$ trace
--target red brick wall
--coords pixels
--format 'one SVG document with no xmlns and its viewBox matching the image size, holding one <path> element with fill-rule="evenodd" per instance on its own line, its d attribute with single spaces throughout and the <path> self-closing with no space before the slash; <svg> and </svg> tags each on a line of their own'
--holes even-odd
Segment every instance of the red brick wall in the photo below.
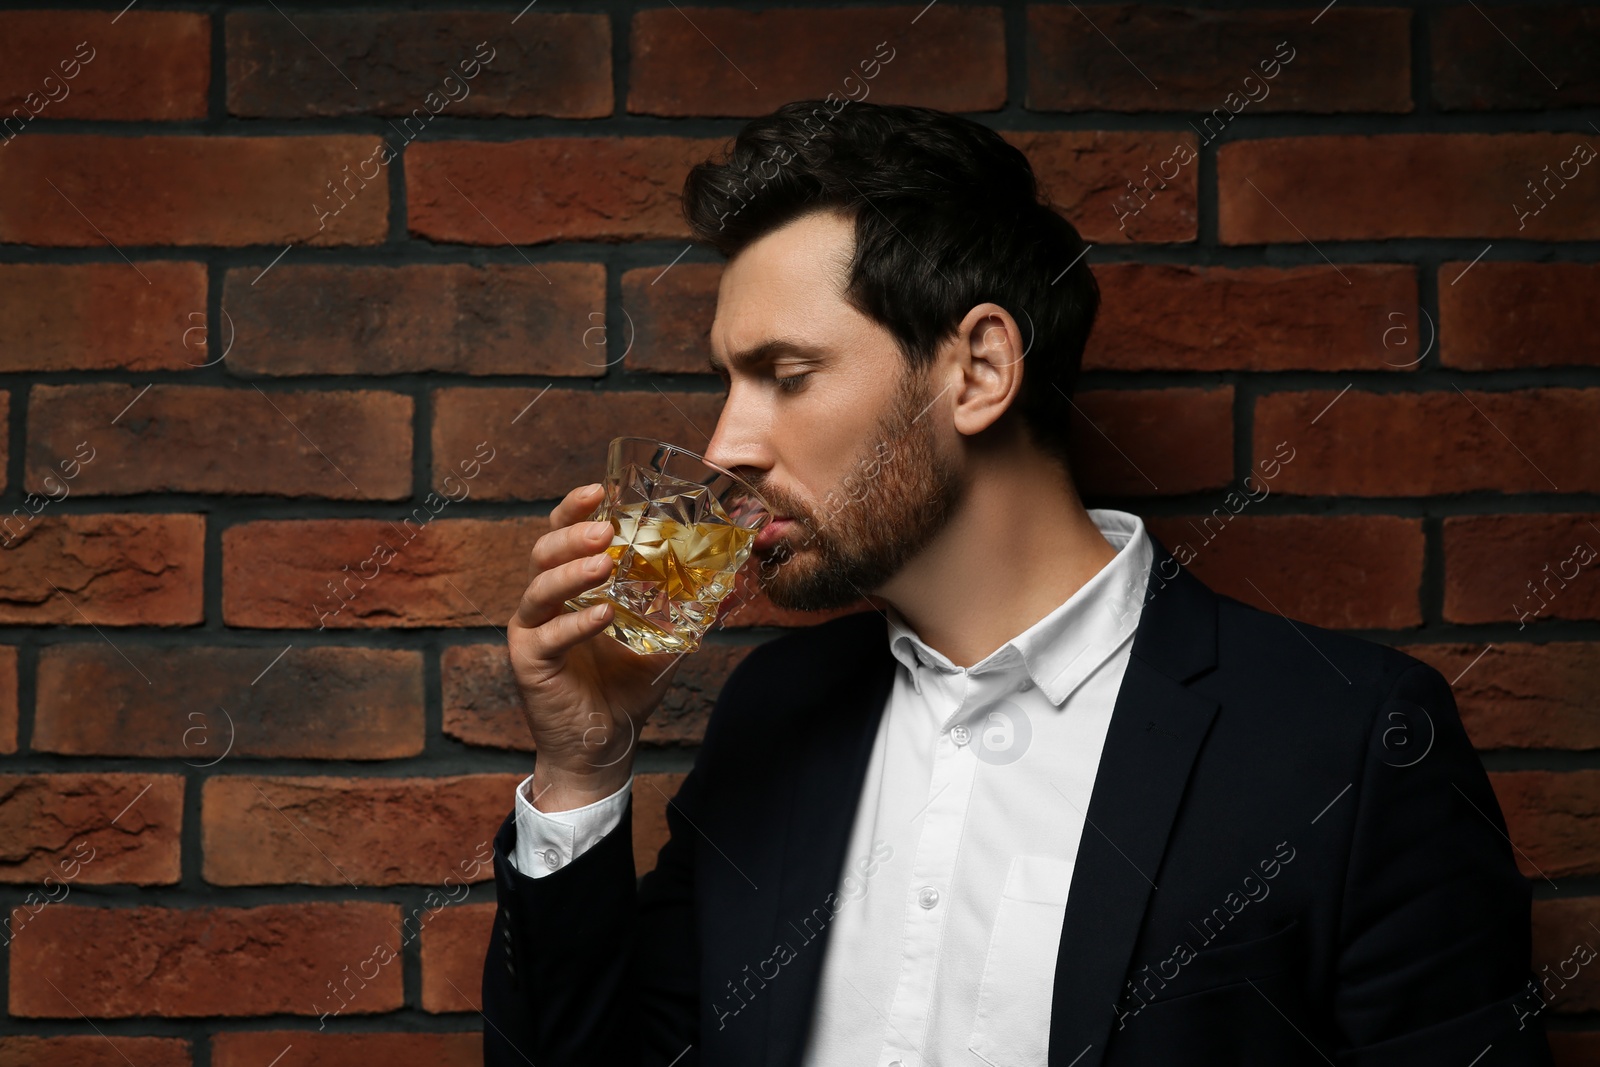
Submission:
<svg viewBox="0 0 1600 1067">
<path fill-rule="evenodd" d="M 553 500 L 596 476 L 605 441 L 626 430 L 703 444 L 722 394 L 700 365 L 720 268 L 688 241 L 676 204 L 684 172 L 752 117 L 791 99 L 836 94 L 971 113 L 1005 131 L 1085 236 L 1106 298 L 1082 386 L 1078 468 L 1090 505 L 1134 509 L 1215 588 L 1272 611 L 1399 645 L 1443 670 L 1492 775 L 1536 896 L 1536 966 L 1557 964 L 1600 925 L 1600 578 L 1573 551 L 1600 544 L 1600 169 L 1571 160 L 1577 142 L 1600 147 L 1600 10 L 1564 6 L 1310 7 L 1230 11 L 1100 5 L 691 8 L 350 10 L 274 5 L 0 12 L 0 120 L 0 179 L 0 517 L 14 518 L 0 555 L 0 904 L 7 915 L 0 1064 L 476 1064 L 478 971 L 493 898 L 482 856 L 530 759 L 500 639 Z M 661 807 L 690 763 L 716 689 L 750 646 L 810 620 L 757 603 L 710 638 L 643 737 L 635 849 L 643 871 L 664 835 Z M 1552 1028 L 1577 1032 L 1600 1007 L 1600 972 L 1586 970 L 1550 1004 Z M 361 573 L 380 538 L 404 545 L 342 608 L 328 585 Z M 1600 1054 L 1600 1032 L 1553 1039 L 1567 1064 Z M 857 80 L 883 40 L 895 51 L 869 83 Z M 331 984 L 376 967 L 346 1005 Z"/>
</svg>

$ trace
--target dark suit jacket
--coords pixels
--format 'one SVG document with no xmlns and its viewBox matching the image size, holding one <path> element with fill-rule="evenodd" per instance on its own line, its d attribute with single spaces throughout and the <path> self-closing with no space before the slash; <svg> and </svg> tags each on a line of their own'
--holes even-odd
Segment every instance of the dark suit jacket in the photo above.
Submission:
<svg viewBox="0 0 1600 1067">
<path fill-rule="evenodd" d="M 1286 619 L 1209 590 L 1157 542 L 1145 601 L 1099 765 L 1061 929 L 1038 931 L 1059 941 L 1049 1028 L 1049 1067 L 1324 1064 L 1485 1066 L 1551 1064 L 1530 965 L 1530 882 L 1518 872 L 1499 806 L 1461 724 L 1448 683 L 1436 669 L 1387 646 Z M 786 635 L 755 648 L 730 675 L 713 709 L 699 755 L 666 812 L 671 837 L 637 884 L 631 843 L 632 803 L 617 828 L 565 868 L 535 880 L 513 870 L 514 816 L 494 838 L 498 907 L 482 979 L 485 1063 L 496 1067 L 593 1065 L 795 1067 L 801 1055 L 830 926 L 801 948 L 793 931 L 830 914 L 873 741 L 896 671 L 880 613 L 867 610 Z M 948 1063 L 980 1063 L 968 1052 L 922 1049 Z M 769 968 L 778 943 L 799 948 L 776 973 Z"/>
</svg>

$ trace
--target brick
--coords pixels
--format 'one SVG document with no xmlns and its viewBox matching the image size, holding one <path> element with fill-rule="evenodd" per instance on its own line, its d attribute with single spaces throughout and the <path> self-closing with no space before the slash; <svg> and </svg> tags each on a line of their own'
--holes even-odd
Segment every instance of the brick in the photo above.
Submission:
<svg viewBox="0 0 1600 1067">
<path fill-rule="evenodd" d="M 1438 271 L 1439 314 L 1439 358 L 1443 365 L 1467 370 L 1600 364 L 1600 348 L 1592 340 L 1600 330 L 1600 264 L 1481 262 L 1471 265 L 1464 261 L 1443 263 Z"/>
<path fill-rule="evenodd" d="M 233 373 L 247 375 L 393 374 L 431 371 L 462 374 L 540 374 L 595 377 L 605 374 L 605 353 L 589 347 L 586 331 L 604 319 L 606 268 L 600 263 L 546 263 L 538 265 L 419 264 L 403 266 L 280 265 L 258 282 L 259 268 L 231 269 L 225 277 L 223 306 L 230 310 L 240 343 L 227 364 Z"/>
<path fill-rule="evenodd" d="M 439 944 L 453 944 L 453 936 L 439 942 L 435 934 L 459 927 L 462 913 L 483 909 L 484 904 L 466 904 L 477 889 L 477 901 L 488 901 L 488 910 L 494 911 L 494 883 L 485 879 L 494 871 L 494 847 L 488 837 L 478 842 L 475 854 L 455 864 L 460 875 L 451 875 L 440 887 L 427 889 L 421 903 L 407 909 L 400 923 L 400 943 L 405 944 L 421 944 L 422 969 L 429 967 L 429 940 Z M 478 976 L 482 977 L 484 940 L 478 942 Z M 507 798 L 507 815 L 514 800 Z M 478 886 L 468 884 L 478 877 Z M 424 976 L 424 988 L 428 979 Z"/>
<path fill-rule="evenodd" d="M 1600 513 L 1449 516 L 1443 520 L 1444 588 L 1443 616 L 1448 622 L 1465 623 L 1516 621 L 1519 634 L 1547 619 L 1600 619 L 1600 557 Z"/>
<path fill-rule="evenodd" d="M 38 883 L 48 876 L 59 882 L 69 884 L 111 884 L 170 885 L 178 882 L 184 782 L 178 775 L 87 773 L 0 775 L 0 883 Z M 43 911 L 28 917 L 26 931 L 13 922 L 12 933 L 30 933 Z"/>
<path fill-rule="evenodd" d="M 366 1014 L 396 1010 L 403 1005 L 401 963 L 392 955 L 400 909 L 388 904 L 351 902 L 283 904 L 246 908 L 105 908 L 62 905 L 45 908 L 33 921 L 29 937 L 19 938 L 10 953 L 9 1008 L 14 1017 L 111 1018 L 146 1015 L 179 1018 L 331 1014 L 342 1002 L 331 990 L 342 987 L 351 994 L 343 1013 Z M 375 968 L 375 976 L 364 980 L 364 966 Z"/>
<path fill-rule="evenodd" d="M 629 241 L 689 237 L 681 211 L 681 191 L 690 166 L 716 155 L 724 141 L 673 137 L 548 137 L 508 142 L 436 141 L 414 143 L 406 153 L 407 212 L 410 235 L 438 241 L 497 246 L 510 242 L 523 245 L 573 240 Z"/>
<path fill-rule="evenodd" d="M 1442 7 L 1429 12 L 1432 95 L 1435 106 L 1443 111 L 1540 110 L 1600 105 L 1600 72 L 1594 59 L 1600 47 L 1600 12 L 1583 5 L 1542 5 L 1483 7 Z"/>
<path fill-rule="evenodd" d="M 1242 140 L 1220 145 L 1217 150 L 1218 240 L 1225 245 L 1403 238 L 1513 238 L 1525 240 L 1572 241 L 1600 238 L 1600 182 L 1585 180 L 1573 149 L 1592 134 L 1579 132 L 1445 133 L 1307 136 Z M 1538 201 L 1525 183 L 1549 180 L 1549 191 Z M 1556 166 L 1571 158 L 1564 189 Z"/>
<path fill-rule="evenodd" d="M 462 483 L 473 498 L 488 500 L 538 500 L 562 497 L 572 489 L 604 477 L 608 443 L 619 434 L 653 436 L 697 449 L 707 444 L 726 398 L 723 392 L 604 391 L 461 387 L 433 391 L 433 485 L 444 495 L 460 496 L 462 489 L 442 484 L 446 474 L 465 475 L 460 465 L 479 455 L 479 446 L 486 441 L 493 459 L 480 465 L 477 477 Z"/>
<path fill-rule="evenodd" d="M 512 807 L 515 785 L 524 775 L 483 775 L 435 778 L 300 778 L 224 775 L 207 778 L 202 793 L 202 833 L 205 880 L 215 885 L 309 884 L 314 885 L 388 885 L 475 881 L 493 876 L 487 861 L 493 834 Z"/>
<path fill-rule="evenodd" d="M 626 351 L 626 355 L 613 355 L 627 370 L 675 374 L 708 374 L 706 361 L 710 351 L 709 332 L 715 314 L 722 263 L 681 263 L 628 270 L 621 277 L 621 300 L 631 334 L 611 348 Z"/>
<path fill-rule="evenodd" d="M 87 625 L 192 625 L 202 621 L 202 565 L 205 516 L 187 514 L 112 514 L 54 515 L 44 512 L 25 525 L 8 527 L 16 536 L 0 550 L 10 553 L 0 574 L 0 623 Z M 15 512 L 0 521 L 0 526 L 15 518 Z"/>
<path fill-rule="evenodd" d="M 441 655 L 441 683 L 443 694 L 443 730 L 445 735 L 471 745 L 532 752 L 536 749 L 522 712 L 510 664 L 508 645 L 502 643 L 457 645 L 446 648 Z M 642 748 L 676 748 L 701 744 L 712 706 L 726 679 L 754 646 L 702 643 L 700 650 L 679 660 L 661 701 L 640 733 L 639 743 Z"/>
<path fill-rule="evenodd" d="M 1600 872 L 1600 842 L 1597 838 L 1596 814 L 1600 812 L 1600 770 L 1579 770 L 1567 772 L 1535 771 L 1492 772 L 1489 776 L 1506 821 L 1510 839 L 1515 843 L 1517 863 L 1524 876 L 1535 879 L 1590 875 Z"/>
<path fill-rule="evenodd" d="M 0 754 L 15 753 L 18 749 L 18 723 L 19 713 L 17 659 L 17 648 L 13 646 L 0 646 Z"/>
<path fill-rule="evenodd" d="M 37 133 L 10 143 L 0 155 L 0 183 L 10 194 L 0 201 L 0 242 L 79 247 L 160 245 L 279 246 L 297 242 L 317 246 L 380 243 L 388 233 L 388 186 L 382 179 L 360 184 L 358 165 L 379 151 L 379 138 L 369 135 L 274 137 L 49 135 Z M 327 183 L 347 182 L 349 203 L 337 198 Z M 265 269 L 277 253 L 268 250 L 259 260 Z"/>
<path fill-rule="evenodd" d="M 273 629 L 502 626 L 513 614 L 527 583 L 531 542 L 546 528 L 547 519 L 532 517 L 511 520 L 439 519 L 449 500 L 440 497 L 437 505 L 426 502 L 390 521 L 372 519 L 244 522 L 222 533 L 223 618 L 227 625 Z"/>
<path fill-rule="evenodd" d="M 56 1037 L 19 1036 L 0 1037 L 0 1067 L 36 1067 L 45 1063 L 55 1067 L 123 1067 L 130 1062 L 143 1067 L 190 1067 L 193 1061 L 189 1042 L 185 1039 L 118 1035 L 113 1038 L 96 1034 Z"/>
<path fill-rule="evenodd" d="M 1405 645 L 1402 650 L 1434 666 L 1451 682 L 1463 723 L 1475 748 L 1600 749 L 1600 723 L 1591 711 L 1596 679 L 1600 679 L 1600 642 L 1554 642 L 1539 644 L 1511 642 L 1484 647 L 1468 643 Z"/>
<path fill-rule="evenodd" d="M 1070 221 L 1086 241 L 1094 243 L 1161 242 L 1194 242 L 1198 236 L 1198 137 L 1191 131 L 1087 131 L 1002 131 L 1002 137 L 1027 155 L 1042 189 L 1059 212 Z"/>
<path fill-rule="evenodd" d="M 337 647 L 279 649 L 189 644 L 173 648 L 120 643 L 117 650 L 99 641 L 50 644 L 40 649 L 32 749 L 56 754 L 180 758 L 195 768 L 215 765 L 226 757 L 376 760 L 418 756 L 424 748 L 424 695 L 422 653 L 410 650 Z"/>
<path fill-rule="evenodd" d="M 491 949 L 490 938 L 496 905 L 492 902 L 445 908 L 436 914 L 421 934 L 422 1009 L 434 1013 L 482 1011 L 481 988 L 486 952 Z"/>
<path fill-rule="evenodd" d="M 1226 486 L 1232 474 L 1232 434 L 1233 386 L 1217 388 L 1177 388 L 1154 390 L 1090 390 L 1078 395 L 1072 424 L 1071 465 L 1085 494 L 1173 495 Z"/>
<path fill-rule="evenodd" d="M 1147 527 L 1181 563 L 1217 592 L 1291 619 L 1333 629 L 1413 627 L 1422 623 L 1419 599 L 1424 551 L 1422 523 L 1417 519 L 1378 515 L 1320 516 L 1242 514 L 1252 498 L 1232 490 L 1207 515 L 1146 517 Z"/>
<path fill-rule="evenodd" d="M 1398 9 L 1340 8 L 1322 13 L 1310 29 L 1302 11 L 1228 11 L 1139 4 L 1036 6 L 1027 7 L 1027 108 L 1048 111 L 1201 111 L 1221 129 L 1238 113 L 1305 112 L 1410 112 L 1410 12 Z"/>
<path fill-rule="evenodd" d="M 919 8 L 915 5 L 819 11 L 803 7 L 750 11 L 719 7 L 657 8 L 636 12 L 631 19 L 629 113 L 676 117 L 763 115 L 792 100 L 829 99 L 827 108 L 847 107 L 849 101 L 918 105 L 956 113 L 997 110 L 1005 105 L 1007 62 L 1003 13 L 999 6 Z"/>
<path fill-rule="evenodd" d="M 255 388 L 102 383 L 89 385 L 34 385 L 30 394 L 27 487 L 43 494 L 44 479 L 86 439 L 95 450 L 93 461 L 84 463 L 71 489 L 78 495 L 125 495 L 152 492 L 182 492 L 401 501 L 411 494 L 411 433 L 415 401 L 406 394 L 373 390 L 306 390 L 265 392 Z"/>
<path fill-rule="evenodd" d="M 1589 1067 L 1600 1060 L 1600 1032 L 1588 1031 L 1579 1032 L 1550 1030 L 1546 1033 L 1553 1056 L 1554 1067 Z"/>
<path fill-rule="evenodd" d="M 481 1067 L 483 1060 L 481 1032 L 423 1033 L 344 1033 L 298 1030 L 219 1032 L 211 1037 L 211 1067 L 263 1067 L 291 1045 L 296 1051 L 280 1063 L 279 1067 L 368 1067 L 372 1064 L 382 1064 L 386 1067 Z"/>
<path fill-rule="evenodd" d="M 1600 439 L 1591 430 L 1600 420 L 1600 389 L 1541 388 L 1509 391 L 1450 390 L 1392 393 L 1332 389 L 1269 393 L 1256 400 L 1254 415 L 1256 459 L 1269 455 L 1272 442 L 1290 440 L 1303 460 L 1286 465 L 1278 488 L 1287 493 L 1335 496 L 1422 496 L 1488 490 L 1508 493 L 1558 491 L 1579 492 L 1600 490 Z"/>
<path fill-rule="evenodd" d="M 106 370 L 186 370 L 211 360 L 206 348 L 206 267 L 198 262 L 135 260 L 135 268 L 120 261 L 113 263 L 59 264 L 0 264 L 0 336 L 7 338 L 0 350 L 0 373 L 31 371 Z"/>
<path fill-rule="evenodd" d="M 1181 370 L 1185 371 L 1362 370 L 1406 369 L 1426 341 L 1415 332 L 1390 334 L 1385 348 L 1385 332 L 1398 323 L 1415 323 L 1419 297 L 1414 266 L 1341 264 L 1337 271 L 1327 266 L 1226 268 L 1154 263 L 1095 264 L 1103 299 L 1084 357 L 1084 370 Z"/>
<path fill-rule="evenodd" d="M 272 11 L 246 11 L 226 16 L 229 114 L 253 117 L 364 115 L 410 115 L 420 107 L 423 118 L 432 116 L 603 118 L 613 113 L 610 19 L 604 14 L 525 13 L 513 24 L 504 11 L 297 13 L 293 24 Z"/>
<path fill-rule="evenodd" d="M 210 18 L 204 14 L 173 11 L 125 11 L 112 27 L 106 10 L 76 11 L 19 11 L 0 14 L 0 69 L 7 72 L 0 89 L 0 113 L 51 119 L 152 120 L 204 119 L 207 115 L 210 77 Z M 7 133 L 16 135 L 19 126 L 7 126 Z"/>
<path fill-rule="evenodd" d="M 1531 963 L 1534 981 L 1538 983 L 1546 1005 L 1538 1014 L 1575 1014 L 1600 1009 L 1600 968 L 1579 964 L 1575 975 L 1570 968 L 1586 956 L 1592 963 L 1600 941 L 1595 929 L 1600 926 L 1600 897 L 1586 896 L 1538 900 L 1533 904 L 1532 915 L 1533 950 Z M 1537 1003 L 1530 997 L 1524 1009 L 1537 1009 Z M 1580 945 L 1588 950 L 1579 954 L 1579 960 L 1572 959 Z"/>
</svg>

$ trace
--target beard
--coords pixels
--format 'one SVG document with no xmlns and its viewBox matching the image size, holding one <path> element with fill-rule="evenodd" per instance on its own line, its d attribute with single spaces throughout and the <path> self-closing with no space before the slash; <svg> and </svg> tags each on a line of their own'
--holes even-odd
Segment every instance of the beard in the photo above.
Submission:
<svg viewBox="0 0 1600 1067">
<path fill-rule="evenodd" d="M 790 532 L 760 556 L 759 583 L 768 600 L 781 609 L 803 611 L 833 610 L 854 604 L 890 579 L 947 525 L 964 495 L 960 463 L 939 455 L 931 419 L 921 418 L 931 399 L 927 372 L 907 369 L 867 448 L 857 457 L 843 485 L 827 495 L 814 513 L 795 500 L 757 485 L 757 489 L 783 514 L 795 520 Z"/>
</svg>

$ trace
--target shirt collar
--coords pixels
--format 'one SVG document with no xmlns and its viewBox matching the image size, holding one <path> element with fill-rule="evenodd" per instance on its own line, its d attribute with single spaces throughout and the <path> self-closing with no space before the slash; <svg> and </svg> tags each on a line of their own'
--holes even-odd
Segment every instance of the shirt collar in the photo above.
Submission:
<svg viewBox="0 0 1600 1067">
<path fill-rule="evenodd" d="M 1141 518 L 1133 514 L 1113 509 L 1088 509 L 1088 515 L 1116 551 L 1116 556 L 1057 608 L 966 671 L 970 674 L 1016 669 L 1019 660 L 1041 692 L 1059 707 L 1087 676 L 1111 655 L 1136 628 L 1153 559 L 1153 546 Z M 909 670 L 917 693 L 922 693 L 922 672 L 930 670 L 961 671 L 948 658 L 922 641 L 892 604 L 886 610 L 890 651 Z"/>
</svg>

